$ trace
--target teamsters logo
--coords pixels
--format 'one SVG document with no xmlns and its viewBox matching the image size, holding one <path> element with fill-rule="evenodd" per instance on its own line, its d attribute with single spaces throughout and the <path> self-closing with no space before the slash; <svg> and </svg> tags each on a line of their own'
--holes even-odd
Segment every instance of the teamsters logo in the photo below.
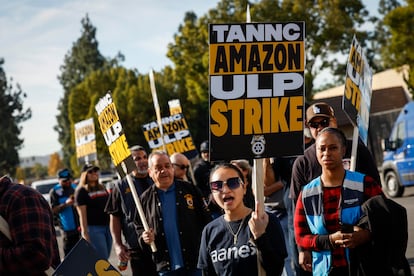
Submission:
<svg viewBox="0 0 414 276">
<path fill-rule="evenodd" d="M 266 145 L 265 139 L 263 135 L 253 135 L 251 143 L 252 147 L 251 147 L 253 154 L 257 157 L 261 156 L 264 153 L 265 149 L 265 143 Z"/>
<path fill-rule="evenodd" d="M 190 194 L 185 194 L 184 197 L 185 198 L 187 203 L 187 207 L 190 209 L 194 209 L 193 198 L 194 197 Z"/>
</svg>

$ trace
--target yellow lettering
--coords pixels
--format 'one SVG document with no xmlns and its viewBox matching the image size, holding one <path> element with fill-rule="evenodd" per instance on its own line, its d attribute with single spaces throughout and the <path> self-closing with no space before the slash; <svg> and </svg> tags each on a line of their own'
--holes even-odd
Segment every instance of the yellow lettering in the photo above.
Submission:
<svg viewBox="0 0 414 276">
<path fill-rule="evenodd" d="M 245 99 L 229 100 L 225 101 L 221 100 L 216 100 L 211 106 L 211 130 L 213 136 L 220 137 L 228 134 L 235 135 L 253 135 L 273 133 L 301 131 L 303 128 L 303 118 L 302 114 L 303 100 L 303 96 L 295 96 L 293 97 L 284 97 L 253 99 Z"/>
<path fill-rule="evenodd" d="M 264 98 L 262 102 L 262 127 L 263 133 L 268 133 L 270 132 L 271 118 L 271 113 L 270 98 Z"/>
<path fill-rule="evenodd" d="M 129 152 L 128 146 L 125 135 L 123 133 L 119 138 L 108 147 L 111 157 L 115 166 L 117 166 L 125 159 L 130 155 L 130 150 Z"/>
<path fill-rule="evenodd" d="M 361 101 L 361 92 L 358 86 L 349 78 L 346 79 L 345 88 L 345 95 L 346 99 L 348 99 L 356 109 L 358 113 L 359 113 Z"/>
<path fill-rule="evenodd" d="M 78 158 L 81 157 L 86 156 L 90 154 L 96 153 L 96 141 L 92 141 L 92 142 L 85 144 L 81 146 L 77 146 L 76 149 L 77 156 Z"/>
<path fill-rule="evenodd" d="M 280 98 L 280 102 L 278 98 L 272 100 L 272 132 L 287 132 L 289 131 L 289 127 L 286 118 L 287 105 L 288 105 L 289 98 Z"/>
<path fill-rule="evenodd" d="M 224 135 L 225 135 L 226 132 L 228 127 L 228 122 L 226 118 L 222 113 L 223 112 L 227 112 L 227 108 L 226 103 L 225 101 L 218 100 L 213 103 L 212 104 L 210 109 L 211 121 L 212 122 L 210 126 L 211 132 L 214 136 L 220 137 Z"/>
<path fill-rule="evenodd" d="M 240 135 L 241 132 L 240 127 L 240 110 L 244 109 L 243 108 L 243 101 L 245 101 L 241 99 L 239 100 L 233 100 L 228 102 L 228 108 L 232 115 L 231 118 L 232 118 L 231 123 L 232 121 L 232 135 Z"/>
<path fill-rule="evenodd" d="M 244 123 L 244 134 L 255 134 L 262 133 L 262 130 L 260 122 L 261 117 L 262 113 L 261 110 L 262 108 L 260 103 L 258 99 L 248 99 L 246 100 L 245 101 L 245 106 L 244 110 L 245 114 Z"/>
<path fill-rule="evenodd" d="M 119 276 L 121 275 L 115 268 L 111 267 L 111 265 L 108 261 L 104 260 L 98 260 L 95 264 L 95 270 L 98 276 Z M 90 275 L 89 273 L 88 275 Z"/>
<path fill-rule="evenodd" d="M 290 100 L 289 108 L 290 112 L 289 113 L 290 131 L 302 131 L 303 129 L 303 118 L 302 114 L 303 102 L 303 97 L 291 97 Z"/>
</svg>

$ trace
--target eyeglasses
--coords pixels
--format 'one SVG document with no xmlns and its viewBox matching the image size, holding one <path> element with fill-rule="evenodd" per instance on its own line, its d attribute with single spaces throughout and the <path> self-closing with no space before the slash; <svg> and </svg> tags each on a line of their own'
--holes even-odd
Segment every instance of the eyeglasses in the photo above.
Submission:
<svg viewBox="0 0 414 276">
<path fill-rule="evenodd" d="M 234 178 L 230 178 L 225 181 L 223 181 L 219 180 L 210 182 L 210 187 L 212 191 L 221 192 L 225 183 L 229 189 L 233 190 L 238 188 L 243 183 L 239 177 L 232 177 Z"/>
<path fill-rule="evenodd" d="M 182 170 L 188 169 L 189 167 L 189 165 L 185 165 L 181 164 L 173 163 L 173 165 L 181 169 Z"/>
<path fill-rule="evenodd" d="M 319 128 L 319 126 L 323 127 L 324 128 L 328 127 L 330 122 L 330 119 L 328 118 L 326 118 L 318 122 L 309 122 L 308 124 L 311 128 L 315 128 L 315 129 Z"/>
</svg>

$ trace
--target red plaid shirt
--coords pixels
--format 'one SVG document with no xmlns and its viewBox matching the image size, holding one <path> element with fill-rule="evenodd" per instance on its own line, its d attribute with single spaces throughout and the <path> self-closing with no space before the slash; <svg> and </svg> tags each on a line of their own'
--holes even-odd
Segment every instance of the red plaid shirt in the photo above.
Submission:
<svg viewBox="0 0 414 276">
<path fill-rule="evenodd" d="M 305 250 L 314 251 L 320 251 L 316 244 L 317 236 L 311 233 L 307 222 L 302 200 L 302 192 L 301 192 L 297 201 L 296 206 L 294 219 L 295 237 L 298 246 Z M 337 187 L 323 187 L 323 204 L 325 227 L 329 233 L 335 233 L 336 231 L 340 231 L 339 216 L 339 202 L 342 185 Z M 376 195 L 383 194 L 381 187 L 374 179 L 369 176 L 364 176 L 364 192 L 365 200 Z M 337 247 L 332 252 L 332 267 L 346 266 L 347 264 L 345 256 L 345 248 Z"/>
<path fill-rule="evenodd" d="M 9 224 L 12 242 L 0 231 L 0 275 L 45 275 L 44 271 L 51 266 L 56 267 L 60 262 L 59 252 L 56 237 L 55 229 L 53 223 L 53 216 L 48 203 L 41 194 L 29 187 L 23 185 L 12 183 L 8 177 L 2 177 L 0 180 L 0 214 Z"/>
</svg>

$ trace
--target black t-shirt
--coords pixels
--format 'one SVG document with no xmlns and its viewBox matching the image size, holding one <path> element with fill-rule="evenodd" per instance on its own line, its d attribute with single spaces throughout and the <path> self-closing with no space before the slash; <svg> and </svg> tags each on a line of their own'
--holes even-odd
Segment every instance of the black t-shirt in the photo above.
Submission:
<svg viewBox="0 0 414 276">
<path fill-rule="evenodd" d="M 108 198 L 108 194 L 106 190 L 102 190 L 89 192 L 84 188 L 77 188 L 75 192 L 75 205 L 78 206 L 86 205 L 87 209 L 87 219 L 88 225 L 109 225 L 109 215 L 104 212 L 105 206 Z"/>
<path fill-rule="evenodd" d="M 219 217 L 208 224 L 203 230 L 197 267 L 205 271 L 218 275 L 251 275 L 253 276 L 258 274 L 257 259 L 257 251 L 260 250 L 262 259 L 262 264 L 269 275 L 279 275 L 283 269 L 284 259 L 286 255 L 286 250 L 282 232 L 280 225 L 277 219 L 274 215 L 269 214 L 269 223 L 266 229 L 266 233 L 261 236 L 257 241 L 253 241 L 248 222 L 251 216 L 249 215 L 243 220 L 228 222 L 224 220 L 224 216 Z M 227 227 L 230 226 L 235 234 L 239 228 L 241 223 L 243 223 L 237 238 L 236 244 L 234 244 L 234 236 Z"/>
</svg>

